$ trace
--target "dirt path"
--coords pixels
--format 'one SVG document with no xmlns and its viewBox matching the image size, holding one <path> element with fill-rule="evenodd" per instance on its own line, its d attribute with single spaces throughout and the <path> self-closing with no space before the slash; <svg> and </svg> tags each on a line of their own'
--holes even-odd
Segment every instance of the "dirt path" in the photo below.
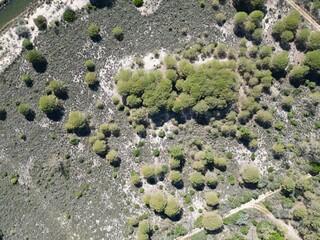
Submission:
<svg viewBox="0 0 320 240">
<path fill-rule="evenodd" d="M 289 4 L 303 16 L 316 30 L 320 31 L 320 26 L 309 14 L 298 5 L 292 0 L 286 0 L 288 4 Z"/>
</svg>

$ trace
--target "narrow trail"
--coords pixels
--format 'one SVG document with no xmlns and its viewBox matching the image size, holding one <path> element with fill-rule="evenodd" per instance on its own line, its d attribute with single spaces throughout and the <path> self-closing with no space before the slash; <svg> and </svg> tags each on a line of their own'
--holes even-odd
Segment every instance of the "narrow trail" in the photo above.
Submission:
<svg viewBox="0 0 320 240">
<path fill-rule="evenodd" d="M 286 0 L 286 1 L 289 5 L 296 10 L 311 24 L 316 30 L 320 31 L 320 25 L 304 10 L 292 0 Z"/>
</svg>

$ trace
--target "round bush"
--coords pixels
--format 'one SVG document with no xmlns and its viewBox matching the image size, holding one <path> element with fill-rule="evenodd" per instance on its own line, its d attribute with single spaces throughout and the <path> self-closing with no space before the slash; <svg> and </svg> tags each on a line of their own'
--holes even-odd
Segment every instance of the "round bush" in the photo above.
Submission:
<svg viewBox="0 0 320 240">
<path fill-rule="evenodd" d="M 47 22 L 46 18 L 42 15 L 38 15 L 40 16 L 37 16 L 34 20 L 35 25 L 37 26 L 39 30 L 44 31 L 42 30 L 46 30 L 47 26 Z"/>
<path fill-rule="evenodd" d="M 226 14 L 221 13 L 217 13 L 215 16 L 215 20 L 216 20 L 219 26 L 221 26 L 226 22 L 227 18 L 225 15 Z"/>
<path fill-rule="evenodd" d="M 240 172 L 241 172 L 241 177 L 244 182 L 244 183 L 249 184 L 257 184 L 259 181 L 261 176 L 260 175 L 260 170 L 256 165 L 250 164 L 248 164 L 243 166 Z"/>
<path fill-rule="evenodd" d="M 293 192 L 295 189 L 295 181 L 290 177 L 285 177 L 283 180 L 282 184 L 282 188 L 284 192 L 289 194 Z"/>
<path fill-rule="evenodd" d="M 194 188 L 202 188 L 204 184 L 204 179 L 203 175 L 199 172 L 195 172 L 191 173 L 191 174 L 189 179 L 191 183 Z"/>
<path fill-rule="evenodd" d="M 270 112 L 263 110 L 259 110 L 256 115 L 255 120 L 259 125 L 265 128 L 269 128 L 272 124 L 272 114 Z"/>
<path fill-rule="evenodd" d="M 21 76 L 20 80 L 24 82 L 27 86 L 31 86 L 33 82 L 33 81 L 28 74 L 25 74 Z"/>
<path fill-rule="evenodd" d="M 217 169 L 222 169 L 222 170 L 226 168 L 226 165 L 227 161 L 225 157 L 217 157 L 214 159 L 214 163 L 215 167 L 219 168 Z"/>
<path fill-rule="evenodd" d="M 118 26 L 116 27 L 112 30 L 112 34 L 117 40 L 122 41 L 124 37 L 123 31 L 121 27 Z"/>
<path fill-rule="evenodd" d="M 205 198 L 206 204 L 210 207 L 216 207 L 219 203 L 219 199 L 217 193 L 213 192 L 209 192 L 205 193 Z"/>
<path fill-rule="evenodd" d="M 145 165 L 140 168 L 140 173 L 145 179 L 149 180 L 154 179 L 155 175 L 154 166 L 150 165 Z"/>
<path fill-rule="evenodd" d="M 208 171 L 205 176 L 205 180 L 208 187 L 213 188 L 215 188 L 217 186 L 218 182 L 218 178 L 216 174 L 217 173 L 211 172 Z"/>
<path fill-rule="evenodd" d="M 88 116 L 84 113 L 78 111 L 74 111 L 69 114 L 68 120 L 66 124 L 65 125 L 65 129 L 68 131 L 73 131 L 82 130 L 88 127 L 89 125 L 89 120 Z"/>
<path fill-rule="evenodd" d="M 171 169 L 180 169 L 181 167 L 181 161 L 179 160 L 174 159 L 170 159 L 169 162 L 169 166 L 170 164 Z"/>
<path fill-rule="evenodd" d="M 173 170 L 173 172 L 172 170 L 169 174 L 169 179 L 173 182 L 171 183 L 176 184 L 182 181 L 182 174 L 178 171 Z"/>
<path fill-rule="evenodd" d="M 95 153 L 99 155 L 104 155 L 106 153 L 107 149 L 107 144 L 105 140 L 96 140 L 93 145 L 92 148 Z"/>
<path fill-rule="evenodd" d="M 285 148 L 283 144 L 282 143 L 278 143 L 272 146 L 272 152 L 274 157 L 278 159 L 279 159 L 284 156 Z"/>
<path fill-rule="evenodd" d="M 63 14 L 63 19 L 68 22 L 71 22 L 75 21 L 76 17 L 77 19 L 76 13 L 75 11 L 69 8 L 67 8 Z"/>
<path fill-rule="evenodd" d="M 62 98 L 66 96 L 67 94 L 67 88 L 64 84 L 62 80 L 57 80 L 59 79 L 55 80 L 54 80 L 50 82 L 49 86 L 52 91 L 57 97 Z"/>
<path fill-rule="evenodd" d="M 140 180 L 141 180 L 139 175 L 137 174 L 132 174 L 131 177 L 131 183 L 134 185 L 139 185 L 140 184 Z"/>
<path fill-rule="evenodd" d="M 37 69 L 41 70 L 45 68 L 47 64 L 47 62 L 45 58 L 40 51 L 33 49 L 29 51 L 28 51 L 26 56 L 28 61 L 31 63 L 32 63 L 33 67 L 37 70 Z"/>
<path fill-rule="evenodd" d="M 142 0 L 133 0 L 134 5 L 139 8 L 140 7 L 143 5 L 144 1 Z"/>
<path fill-rule="evenodd" d="M 60 106 L 60 105 L 59 101 L 57 97 L 53 95 L 48 95 L 50 96 L 44 96 L 40 97 L 39 103 L 39 107 L 43 112 L 47 114 L 51 114 L 57 112 L 59 110 Z"/>
<path fill-rule="evenodd" d="M 195 161 L 192 165 L 193 169 L 197 171 L 202 172 L 205 170 L 205 164 L 201 161 Z"/>
<path fill-rule="evenodd" d="M 168 200 L 167 205 L 165 209 L 165 212 L 164 212 L 169 218 L 173 218 L 178 216 L 179 214 L 180 216 L 181 210 L 181 206 L 178 200 L 172 197 L 171 196 Z"/>
<path fill-rule="evenodd" d="M 207 212 L 203 214 L 202 222 L 202 226 L 203 226 L 205 230 L 210 231 L 215 231 L 219 229 L 223 226 L 223 221 L 220 215 L 214 212 Z"/>
<path fill-rule="evenodd" d="M 27 116 L 31 114 L 32 113 L 32 109 L 25 103 L 21 103 L 18 108 L 18 112 L 25 116 Z"/>
<path fill-rule="evenodd" d="M 93 72 L 95 71 L 95 63 L 91 60 L 86 60 L 84 64 L 84 65 L 87 69 L 88 71 Z"/>
<path fill-rule="evenodd" d="M 99 36 L 100 30 L 99 26 L 93 23 L 91 24 L 90 24 L 87 30 L 87 32 L 90 38 L 98 38 Z"/>
<path fill-rule="evenodd" d="M 310 51 L 306 53 L 305 57 L 304 64 L 309 67 L 311 71 L 316 71 L 320 70 L 320 50 L 316 50 L 314 51 Z"/>
<path fill-rule="evenodd" d="M 298 221 L 304 218 L 307 214 L 307 210 L 304 204 L 302 203 L 296 203 L 293 208 L 293 213 L 292 211 L 293 217 L 293 219 Z"/>
<path fill-rule="evenodd" d="M 90 86 L 96 85 L 99 81 L 98 80 L 96 75 L 94 75 L 96 74 L 92 72 L 88 72 L 86 75 L 84 80 L 87 85 Z"/>
<path fill-rule="evenodd" d="M 138 230 L 137 229 L 138 233 L 145 234 L 149 234 L 150 232 L 150 226 L 148 220 L 143 220 L 139 223 Z"/>
<path fill-rule="evenodd" d="M 164 212 L 164 211 L 166 207 L 168 202 L 167 199 L 166 195 L 162 192 L 158 191 L 158 192 L 151 194 L 151 196 L 149 202 L 150 208 L 156 212 L 160 213 Z"/>
<path fill-rule="evenodd" d="M 119 163 L 119 160 L 117 151 L 112 149 L 113 150 L 110 150 L 106 156 L 106 160 L 112 165 Z"/>
<path fill-rule="evenodd" d="M 33 49 L 33 45 L 31 41 L 28 39 L 24 39 L 22 43 L 23 47 L 28 50 L 32 50 Z"/>
</svg>

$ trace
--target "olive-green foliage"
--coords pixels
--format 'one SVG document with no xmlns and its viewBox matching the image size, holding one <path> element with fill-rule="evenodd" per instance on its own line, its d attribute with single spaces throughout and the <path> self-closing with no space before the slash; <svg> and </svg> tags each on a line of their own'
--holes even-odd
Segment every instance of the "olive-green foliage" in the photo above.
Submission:
<svg viewBox="0 0 320 240">
<path fill-rule="evenodd" d="M 139 8 L 140 7 L 143 5 L 144 1 L 142 0 L 133 0 L 134 5 Z"/>
<path fill-rule="evenodd" d="M 193 165 L 193 169 L 197 171 L 202 172 L 205 170 L 205 166 L 204 162 L 200 161 L 195 161 L 194 163 L 193 161 L 192 167 Z"/>
<path fill-rule="evenodd" d="M 173 218 L 178 216 L 181 212 L 181 206 L 179 202 L 176 198 L 170 197 L 169 197 L 167 201 L 167 204 L 165 208 L 164 212 L 169 218 Z"/>
<path fill-rule="evenodd" d="M 32 50 L 33 49 L 33 45 L 31 41 L 28 39 L 24 39 L 22 43 L 23 47 L 27 50 Z"/>
<path fill-rule="evenodd" d="M 143 165 L 140 169 L 140 174 L 145 178 L 148 180 L 150 180 L 154 178 L 155 176 L 155 171 L 154 166 L 150 165 Z"/>
<path fill-rule="evenodd" d="M 281 104 L 282 104 L 282 108 L 286 111 L 290 111 L 294 102 L 294 98 L 290 96 L 287 96 L 283 98 Z"/>
<path fill-rule="evenodd" d="M 64 127 L 68 132 L 71 131 L 83 130 L 89 126 L 89 116 L 84 113 L 78 111 L 74 111 L 70 113 L 68 117 L 68 120 Z"/>
<path fill-rule="evenodd" d="M 282 182 L 282 190 L 286 193 L 292 193 L 294 191 L 295 187 L 295 182 L 292 177 L 285 177 Z"/>
<path fill-rule="evenodd" d="M 205 193 L 205 198 L 206 204 L 210 207 L 216 207 L 219 203 L 219 199 L 217 193 L 213 192 L 209 192 Z"/>
<path fill-rule="evenodd" d="M 307 44 L 308 49 L 313 50 L 315 50 L 320 49 L 320 32 L 312 32 L 309 37 Z"/>
<path fill-rule="evenodd" d="M 294 37 L 294 35 L 292 31 L 287 30 L 280 34 L 281 43 L 287 43 L 293 41 Z"/>
<path fill-rule="evenodd" d="M 273 144 L 272 150 L 274 157 L 278 159 L 282 157 L 284 154 L 285 148 L 283 144 L 282 143 L 278 143 L 274 145 Z"/>
<path fill-rule="evenodd" d="M 271 127 L 272 123 L 272 114 L 270 112 L 263 110 L 259 110 L 256 115 L 255 120 L 258 124 L 265 128 L 267 128 Z"/>
<path fill-rule="evenodd" d="M 279 231 L 277 231 L 273 225 L 266 221 L 261 221 L 263 222 L 259 222 L 256 227 L 256 231 L 259 239 L 264 240 L 269 240 L 273 239 L 278 240 L 285 240 L 285 239 Z"/>
<path fill-rule="evenodd" d="M 203 214 L 202 222 L 202 226 L 203 226 L 205 230 L 209 231 L 213 231 L 217 230 L 223 226 L 223 221 L 220 215 L 215 212 L 207 212 Z"/>
<path fill-rule="evenodd" d="M 99 37 L 100 29 L 98 25 L 93 23 L 92 24 L 91 23 L 87 29 L 87 32 L 90 38 L 95 38 Z"/>
<path fill-rule="evenodd" d="M 302 202 L 300 202 L 295 204 L 292 210 L 293 219 L 298 221 L 303 219 L 307 214 L 307 210 L 305 206 Z"/>
<path fill-rule="evenodd" d="M 18 112 L 25 116 L 27 116 L 31 114 L 32 113 L 32 109 L 25 103 L 21 103 L 18 108 Z"/>
<path fill-rule="evenodd" d="M 87 69 L 88 71 L 93 72 L 95 71 L 95 63 L 91 60 L 86 60 L 84 64 L 84 65 Z"/>
<path fill-rule="evenodd" d="M 259 10 L 254 10 L 256 11 L 252 11 L 249 15 L 250 20 L 257 26 L 261 24 L 261 20 L 262 21 L 264 17 L 264 13 L 263 12 Z"/>
<path fill-rule="evenodd" d="M 227 160 L 225 157 L 215 157 L 214 160 L 214 164 L 216 168 L 221 169 L 222 169 L 222 170 L 226 168 Z"/>
<path fill-rule="evenodd" d="M 112 149 L 113 150 L 110 150 L 106 156 L 106 159 L 111 165 L 116 164 L 119 162 L 118 152 L 116 150 Z"/>
<path fill-rule="evenodd" d="M 47 63 L 46 60 L 40 51 L 33 49 L 29 51 L 28 51 L 26 56 L 28 61 L 35 67 L 35 66 L 39 66 L 43 65 Z"/>
<path fill-rule="evenodd" d="M 283 73 L 285 70 L 289 62 L 288 52 L 287 51 L 283 51 L 279 53 L 274 55 L 272 58 L 271 66 L 272 72 L 276 74 Z"/>
<path fill-rule="evenodd" d="M 33 20 L 35 24 L 38 28 L 40 30 L 46 30 L 47 26 L 47 22 L 46 18 L 42 15 L 37 16 L 34 20 L 33 18 Z"/>
<path fill-rule="evenodd" d="M 215 60 L 194 68 L 192 64 L 185 61 L 181 61 L 178 68 L 178 81 L 163 78 L 162 72 L 154 71 L 148 72 L 141 70 L 134 72 L 127 70 L 121 70 L 115 78 L 118 92 L 124 97 L 132 96 L 129 99 L 142 100 L 140 108 L 145 107 L 149 114 L 153 115 L 162 110 L 178 112 L 189 109 L 193 109 L 197 113 L 202 114 L 214 109 L 223 109 L 233 102 L 237 99 L 236 88 L 237 75 L 234 73 L 235 67 L 234 62 L 230 61 L 222 63 Z M 137 107 L 139 103 L 132 104 L 127 107 Z M 171 63 L 166 66 L 173 68 L 175 64 Z"/>
<path fill-rule="evenodd" d="M 308 74 L 310 69 L 308 66 L 295 66 L 290 72 L 289 77 L 290 83 L 295 86 L 299 86 L 305 82 L 305 78 Z"/>
<path fill-rule="evenodd" d="M 185 157 L 184 147 L 179 145 L 175 145 L 177 146 L 174 146 L 169 149 L 169 153 L 171 157 L 177 160 L 183 160 Z"/>
<path fill-rule="evenodd" d="M 173 182 L 171 183 L 176 184 L 182 181 L 182 174 L 178 171 L 173 170 L 173 172 L 172 170 L 169 174 L 169 179 Z"/>
<path fill-rule="evenodd" d="M 273 51 L 271 46 L 266 46 L 268 45 L 261 47 L 259 51 L 259 57 L 262 59 L 266 57 L 271 56 L 271 55 Z"/>
<path fill-rule="evenodd" d="M 141 180 L 139 175 L 136 173 L 132 174 L 131 175 L 131 183 L 134 185 L 139 185 Z"/>
<path fill-rule="evenodd" d="M 117 40 L 122 41 L 124 37 L 123 29 L 121 27 L 117 26 L 114 28 L 113 27 L 112 34 Z"/>
<path fill-rule="evenodd" d="M 218 183 L 218 179 L 217 175 L 213 172 L 208 171 L 205 176 L 205 180 L 207 185 L 211 188 L 215 188 L 216 187 Z"/>
<path fill-rule="evenodd" d="M 273 26 L 272 30 L 272 34 L 276 40 L 280 40 L 281 36 L 281 34 L 287 30 L 288 31 L 295 32 L 297 29 L 299 25 L 301 20 L 299 12 L 295 10 L 294 10 L 290 12 L 288 16 L 279 21 Z"/>
<path fill-rule="evenodd" d="M 95 73 L 93 72 L 88 72 L 85 76 L 84 80 L 85 82 L 88 86 L 92 86 L 98 83 L 99 81 Z"/>
<path fill-rule="evenodd" d="M 150 232 L 150 225 L 148 221 L 149 220 L 144 220 L 140 221 L 137 231 L 138 239 L 140 240 L 144 239 L 148 239 L 148 236 Z M 146 235 L 146 238 L 139 238 L 139 235 Z"/>
<path fill-rule="evenodd" d="M 215 19 L 217 22 L 219 26 L 221 26 L 226 22 L 227 18 L 225 15 L 226 14 L 224 14 L 220 12 L 221 13 L 217 13 L 215 16 Z"/>
<path fill-rule="evenodd" d="M 33 82 L 33 81 L 28 74 L 25 74 L 21 76 L 20 80 L 24 82 L 27 86 L 31 86 Z"/>
<path fill-rule="evenodd" d="M 105 140 L 96 140 L 93 145 L 92 147 L 93 151 L 99 155 L 104 155 L 106 153 L 107 149 L 107 144 Z"/>
<path fill-rule="evenodd" d="M 70 8 L 68 8 L 64 11 L 63 15 L 63 19 L 68 22 L 72 22 L 75 21 L 76 17 L 77 19 L 76 12 Z"/>
<path fill-rule="evenodd" d="M 250 128 L 246 127 L 240 127 L 236 134 L 237 139 L 242 142 L 246 145 L 249 145 L 251 141 L 257 139 L 257 134 L 253 132 Z"/>
<path fill-rule="evenodd" d="M 164 211 L 166 207 L 168 202 L 167 197 L 163 192 L 159 191 L 155 193 L 153 193 L 151 194 L 149 202 L 150 208 L 156 212 L 160 213 L 164 212 Z"/>
<path fill-rule="evenodd" d="M 175 69 L 177 65 L 177 62 L 175 57 L 171 55 L 166 55 L 164 58 L 164 63 L 167 69 Z"/>
<path fill-rule="evenodd" d="M 241 177 L 244 182 L 244 183 L 249 184 L 257 184 L 259 181 L 261 176 L 260 174 L 260 170 L 256 165 L 252 164 L 247 164 L 242 167 L 240 173 L 241 173 Z"/>
<path fill-rule="evenodd" d="M 191 172 L 189 179 L 191 183 L 194 188 L 202 188 L 204 184 L 204 179 L 203 175 L 199 172 L 193 172 L 192 174 Z"/>
<path fill-rule="evenodd" d="M 309 67 L 311 71 L 316 71 L 320 70 L 320 48 L 319 50 L 311 51 L 307 52 L 305 56 L 304 64 Z"/>
<path fill-rule="evenodd" d="M 54 80 L 50 82 L 49 86 L 51 90 L 54 94 L 55 96 L 63 98 L 61 97 L 64 97 L 67 93 L 67 88 L 62 80 L 56 79 L 58 80 Z"/>
<path fill-rule="evenodd" d="M 297 48 L 304 49 L 307 47 L 307 42 L 309 38 L 310 34 L 310 30 L 308 28 L 304 28 L 300 30 L 299 30 L 296 35 L 295 40 L 295 42 L 297 46 Z"/>
<path fill-rule="evenodd" d="M 61 106 L 57 97 L 53 95 L 47 95 L 49 96 L 44 96 L 40 97 L 39 103 L 39 107 L 43 112 L 47 114 L 51 114 L 58 111 L 60 109 L 60 105 Z"/>
</svg>

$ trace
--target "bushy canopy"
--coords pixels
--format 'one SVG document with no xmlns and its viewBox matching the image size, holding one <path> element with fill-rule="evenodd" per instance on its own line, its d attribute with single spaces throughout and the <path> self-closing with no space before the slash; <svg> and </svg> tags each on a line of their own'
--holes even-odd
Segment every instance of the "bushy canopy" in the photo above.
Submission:
<svg viewBox="0 0 320 240">
<path fill-rule="evenodd" d="M 203 226 L 205 230 L 209 231 L 213 231 L 217 230 L 223 226 L 223 221 L 221 216 L 215 212 L 207 212 L 203 214 L 202 222 L 202 226 Z"/>
<path fill-rule="evenodd" d="M 194 188 L 199 188 L 203 187 L 204 183 L 204 179 L 203 175 L 199 172 L 193 172 L 192 174 L 191 172 L 189 179 L 191 183 Z"/>
<path fill-rule="evenodd" d="M 219 199 L 217 193 L 213 192 L 209 192 L 205 193 L 205 198 L 206 204 L 210 207 L 216 207 L 219 203 Z"/>
<path fill-rule="evenodd" d="M 172 197 L 169 197 L 168 200 L 167 205 L 164 212 L 168 217 L 173 218 L 177 216 L 181 213 L 181 206 L 178 200 Z"/>
<path fill-rule="evenodd" d="M 163 192 L 159 191 L 155 193 L 152 193 L 150 197 L 149 204 L 151 208 L 152 209 L 156 212 L 160 213 L 164 212 L 164 211 L 166 207 L 168 202 L 167 197 Z"/>
<path fill-rule="evenodd" d="M 65 129 L 68 131 L 74 131 L 81 130 L 87 128 L 89 124 L 89 119 L 87 114 L 77 111 L 74 111 L 69 114 L 68 120 L 66 124 L 65 125 Z"/>
<path fill-rule="evenodd" d="M 39 103 L 39 107 L 43 112 L 47 114 L 51 114 L 59 110 L 60 106 L 60 105 L 59 101 L 57 97 L 53 95 L 47 95 L 49 96 L 44 96 L 40 97 Z"/>
<path fill-rule="evenodd" d="M 241 175 L 243 182 L 249 184 L 257 184 L 259 181 L 261 176 L 260 174 L 260 170 L 256 165 L 252 164 L 246 164 L 248 165 L 244 165 L 241 170 Z"/>
</svg>

